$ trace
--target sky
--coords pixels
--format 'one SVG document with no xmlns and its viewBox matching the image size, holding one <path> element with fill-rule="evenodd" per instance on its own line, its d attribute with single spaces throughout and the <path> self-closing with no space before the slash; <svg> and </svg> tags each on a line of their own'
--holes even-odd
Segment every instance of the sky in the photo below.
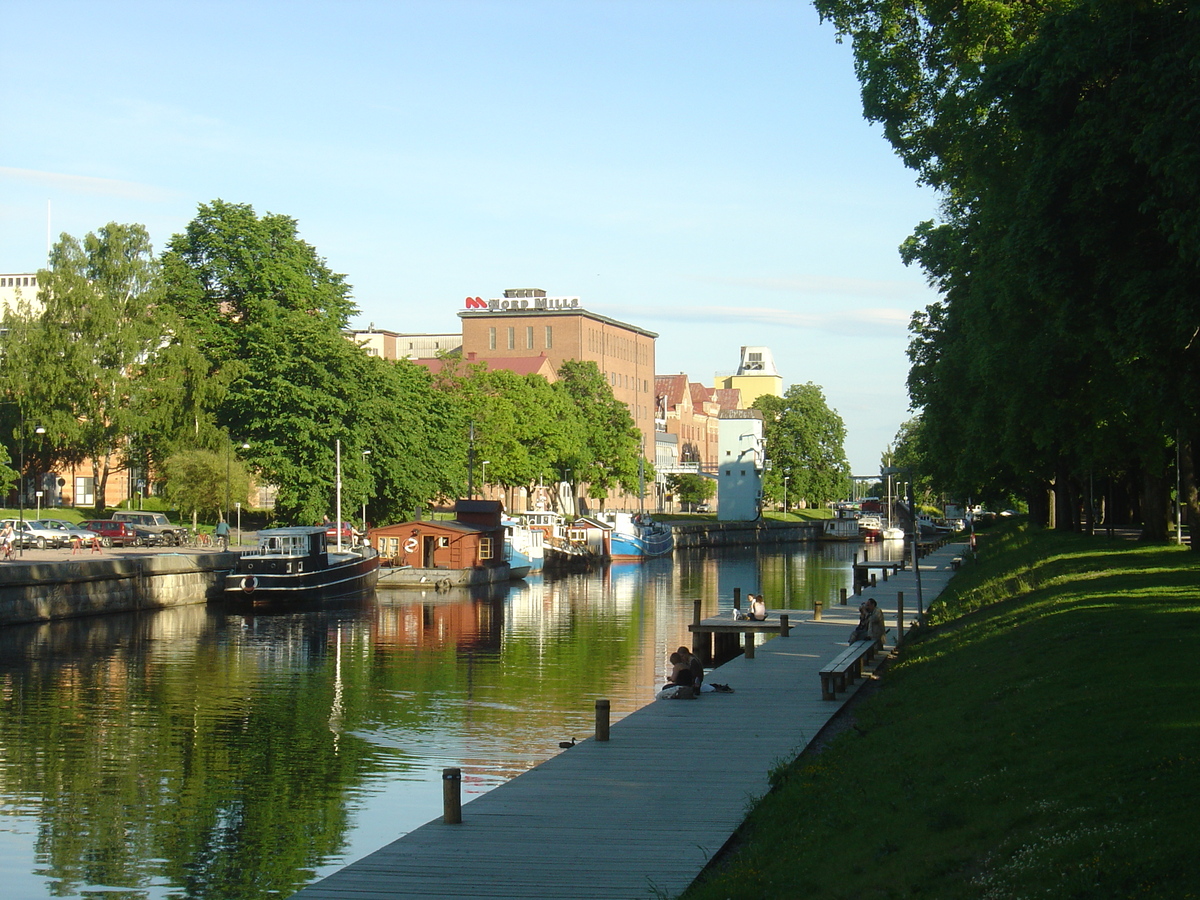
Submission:
<svg viewBox="0 0 1200 900">
<path fill-rule="evenodd" d="M 877 473 L 881 454 L 910 414 L 905 386 L 909 316 L 937 299 L 920 270 L 904 266 L 896 249 L 919 222 L 936 217 L 936 195 L 917 184 L 862 113 L 851 53 L 807 2 L 776 0 L 485 0 L 290 2 L 7 0 L 0 7 L 0 122 L 0 273 L 32 272 L 45 265 L 49 239 L 63 232 L 81 236 L 111 221 L 145 224 L 159 252 L 205 203 L 220 199 L 295 218 L 300 236 L 350 282 L 360 313 L 352 325 L 415 333 L 457 331 L 465 297 L 498 298 L 507 287 L 542 287 L 552 296 L 578 296 L 585 309 L 658 333 L 656 371 L 708 384 L 736 370 L 742 345 L 770 347 L 786 386 L 814 382 L 846 423 L 846 453 L 856 476 Z"/>
</svg>

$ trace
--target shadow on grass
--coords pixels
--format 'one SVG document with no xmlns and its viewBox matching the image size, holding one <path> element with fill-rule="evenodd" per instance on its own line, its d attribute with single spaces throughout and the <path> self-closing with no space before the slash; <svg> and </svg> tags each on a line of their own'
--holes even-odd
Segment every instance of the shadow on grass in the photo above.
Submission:
<svg viewBox="0 0 1200 900">
<path fill-rule="evenodd" d="M 934 605 L 934 625 L 913 636 L 873 697 L 853 708 L 853 722 L 821 752 L 807 753 L 776 773 L 777 788 L 755 810 L 738 836 L 739 851 L 685 893 L 686 898 L 781 896 L 860 897 L 991 897 L 1200 896 L 1200 879 L 1192 862 L 1190 798 L 1200 786 L 1200 706 L 1195 701 L 1198 678 L 1186 661 L 1200 634 L 1200 600 L 1195 593 L 1197 563 L 1189 551 L 1012 528 L 997 535 Z"/>
</svg>

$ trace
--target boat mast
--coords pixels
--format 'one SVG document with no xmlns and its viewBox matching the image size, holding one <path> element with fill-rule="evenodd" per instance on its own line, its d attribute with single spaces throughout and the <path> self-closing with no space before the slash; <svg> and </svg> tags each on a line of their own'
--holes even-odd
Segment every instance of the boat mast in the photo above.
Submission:
<svg viewBox="0 0 1200 900">
<path fill-rule="evenodd" d="M 342 486 L 341 463 L 341 454 L 340 439 L 336 439 L 336 510 L 335 529 L 337 537 L 336 542 L 336 549 L 338 553 L 342 553 L 342 530 L 341 517 L 342 513 L 341 496 Z"/>
</svg>

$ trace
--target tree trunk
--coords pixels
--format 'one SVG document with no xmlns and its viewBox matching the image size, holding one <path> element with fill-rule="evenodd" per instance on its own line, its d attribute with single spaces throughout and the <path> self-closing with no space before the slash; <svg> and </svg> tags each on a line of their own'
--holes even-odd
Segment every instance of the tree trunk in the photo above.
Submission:
<svg viewBox="0 0 1200 900">
<path fill-rule="evenodd" d="M 1166 540 L 1168 529 L 1166 478 L 1159 472 L 1151 473 L 1150 468 L 1145 468 L 1143 475 L 1142 506 L 1143 518 L 1142 539 L 1147 541 L 1161 542 Z"/>
</svg>

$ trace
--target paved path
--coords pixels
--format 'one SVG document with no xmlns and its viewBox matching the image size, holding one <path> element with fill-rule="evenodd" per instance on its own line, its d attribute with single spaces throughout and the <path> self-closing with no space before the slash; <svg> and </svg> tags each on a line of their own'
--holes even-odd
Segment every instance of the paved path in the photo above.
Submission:
<svg viewBox="0 0 1200 900">
<path fill-rule="evenodd" d="M 858 597 L 844 606 L 836 603 L 815 623 L 809 613 L 788 612 L 795 624 L 789 637 L 774 637 L 760 644 L 754 659 L 737 658 L 712 672 L 707 680 L 733 685 L 735 693 L 706 693 L 699 700 L 654 702 L 612 725 L 610 742 L 585 741 L 462 806 L 462 824 L 446 825 L 437 819 L 299 892 L 295 900 L 389 900 L 393 898 L 557 898 L 611 900 L 676 896 L 690 884 L 741 823 L 753 803 L 767 791 L 769 770 L 799 754 L 852 694 L 840 694 L 836 701 L 822 701 L 818 671 L 842 649 L 857 619 Z M 895 636 L 896 591 L 904 591 L 907 620 L 915 618 L 915 575 L 908 570 L 863 593 L 878 599 Z M 921 561 L 926 606 L 952 577 L 951 559 L 962 553 L 962 545 L 950 545 Z M 580 703 L 591 706 L 595 698 L 581 693 Z"/>
</svg>

